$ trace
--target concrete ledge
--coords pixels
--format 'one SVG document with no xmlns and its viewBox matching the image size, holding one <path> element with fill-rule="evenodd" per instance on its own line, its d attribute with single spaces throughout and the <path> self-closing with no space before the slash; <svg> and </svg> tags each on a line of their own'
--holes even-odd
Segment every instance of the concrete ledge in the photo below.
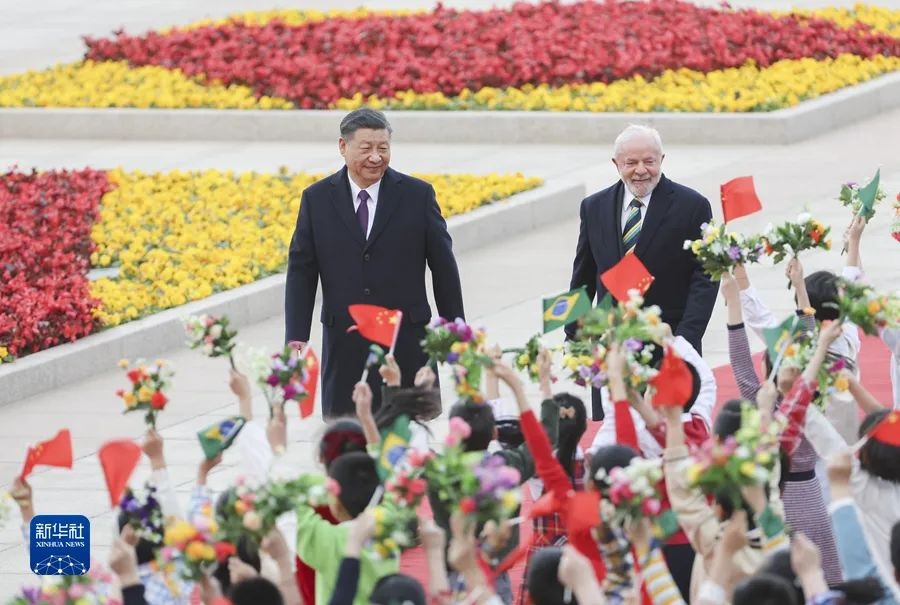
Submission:
<svg viewBox="0 0 900 605">
<path fill-rule="evenodd" d="M 900 72 L 895 72 L 857 86 L 846 88 L 792 108 L 763 113 L 601 113 L 498 111 L 388 111 L 398 142 L 439 143 L 547 143 L 590 144 L 610 140 L 629 122 L 649 123 L 661 130 L 667 143 L 682 144 L 791 144 L 900 106 Z M 299 110 L 269 111 L 259 110 L 77 109 L 0 108 L 0 138 L 71 139 L 94 138 L 133 140 L 220 140 L 330 142 L 336 140 L 338 123 L 345 112 L 336 110 Z"/>
<path fill-rule="evenodd" d="M 278 274 L 241 287 L 175 308 L 59 346 L 27 356 L 10 364 L 0 366 L 0 406 L 92 376 L 100 368 L 112 368 L 120 358 L 153 357 L 164 351 L 182 346 L 185 340 L 181 318 L 187 315 L 205 313 L 226 314 L 237 328 L 283 314 L 285 274 Z M 448 228 L 454 240 L 454 251 L 462 252 L 543 226 L 550 221 L 577 216 L 579 204 L 585 195 L 585 186 L 579 183 L 551 181 L 540 187 L 491 204 L 448 220 Z"/>
</svg>

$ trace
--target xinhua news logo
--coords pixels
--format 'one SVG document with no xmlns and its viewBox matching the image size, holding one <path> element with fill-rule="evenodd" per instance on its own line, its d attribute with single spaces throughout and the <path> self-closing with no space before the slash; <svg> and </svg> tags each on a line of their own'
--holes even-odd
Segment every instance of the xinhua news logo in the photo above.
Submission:
<svg viewBox="0 0 900 605">
<path fill-rule="evenodd" d="M 83 515 L 37 515 L 30 522 L 30 567 L 34 574 L 45 576 L 83 575 L 90 569 L 90 521 Z"/>
</svg>

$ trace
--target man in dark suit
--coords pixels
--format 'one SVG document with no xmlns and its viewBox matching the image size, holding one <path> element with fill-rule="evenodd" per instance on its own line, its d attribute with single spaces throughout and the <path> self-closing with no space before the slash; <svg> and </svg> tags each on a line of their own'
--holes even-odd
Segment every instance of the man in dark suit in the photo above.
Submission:
<svg viewBox="0 0 900 605">
<path fill-rule="evenodd" d="M 318 281 L 322 281 L 322 405 L 325 418 L 354 413 L 351 392 L 360 379 L 371 343 L 347 329 L 353 324 L 347 306 L 362 303 L 402 310 L 403 318 L 394 354 L 402 372 L 403 386 L 411 386 L 417 370 L 427 362 L 420 344 L 431 316 L 425 283 L 426 262 L 431 271 L 437 308 L 442 317 L 464 317 L 460 280 L 449 234 L 431 184 L 390 169 L 391 127 L 382 113 L 365 107 L 348 114 L 340 124 L 339 150 L 347 165 L 339 171 L 304 190 L 289 254 L 285 302 L 286 340 L 301 349 L 308 342 Z M 369 379 L 375 398 L 375 409 L 380 403 L 379 373 L 370 371 Z"/>
<path fill-rule="evenodd" d="M 628 254 L 635 253 L 655 278 L 645 296 L 645 304 L 660 306 L 663 320 L 670 325 L 675 336 L 683 336 L 698 352 L 716 300 L 718 284 L 708 278 L 691 252 L 683 249 L 685 240 L 699 239 L 702 224 L 711 220 L 710 202 L 695 191 L 667 179 L 660 170 L 664 157 L 660 136 L 654 128 L 631 125 L 616 138 L 613 159 L 621 178 L 617 183 L 584 199 L 580 211 L 581 222 L 571 282 L 571 288 L 585 286 L 591 297 L 600 300 L 608 293 L 598 277 Z M 594 420 L 603 420 L 603 411 L 600 391 L 595 389 L 592 394 Z M 576 326 L 571 323 L 566 329 L 568 337 L 574 336 Z"/>
</svg>

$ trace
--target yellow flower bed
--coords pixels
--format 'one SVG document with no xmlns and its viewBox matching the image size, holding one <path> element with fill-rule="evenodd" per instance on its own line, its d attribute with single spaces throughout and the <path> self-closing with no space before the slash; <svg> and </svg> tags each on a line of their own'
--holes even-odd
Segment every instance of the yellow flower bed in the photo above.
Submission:
<svg viewBox="0 0 900 605">
<path fill-rule="evenodd" d="M 894 37 L 900 37 L 900 9 L 892 9 L 871 5 L 856 3 L 853 8 L 839 7 L 829 7 L 812 10 L 793 10 L 789 12 L 777 12 L 773 14 L 791 14 L 803 16 L 812 16 L 830 20 L 836 23 L 841 27 L 849 29 L 858 23 L 869 25 L 874 31 L 888 34 Z"/>
<path fill-rule="evenodd" d="M 217 84 L 207 85 L 184 75 L 180 70 L 154 66 L 130 67 L 127 62 L 101 62 L 86 61 L 69 64 L 61 64 L 46 70 L 0 77 L 0 107 L 101 107 L 169 108 L 262 109 L 285 109 L 294 107 L 290 101 L 264 96 L 257 99 L 250 88 L 238 85 L 224 86 Z"/>
<path fill-rule="evenodd" d="M 283 170 L 276 174 L 222 171 L 151 173 L 116 170 L 107 173 L 116 187 L 101 200 L 101 217 L 91 232 L 98 249 L 90 259 L 94 267 L 119 267 L 117 278 L 102 278 L 91 283 L 91 294 L 103 302 L 96 314 L 105 326 L 114 326 L 139 317 L 246 284 L 284 269 L 302 191 L 322 176 Z M 444 215 L 448 217 L 540 185 L 542 180 L 517 174 L 476 176 L 472 175 L 423 174 L 418 176 L 432 182 Z"/>
<path fill-rule="evenodd" d="M 403 91 L 390 98 L 356 96 L 338 101 L 334 107 L 349 110 L 365 105 L 377 108 L 398 109 L 465 109 L 621 112 L 736 112 L 767 111 L 796 105 L 801 102 L 900 69 L 900 57 L 875 56 L 870 60 L 846 53 L 837 58 L 818 61 L 814 59 L 783 60 L 761 70 L 751 62 L 741 67 L 704 73 L 687 69 L 668 70 L 650 82 L 639 76 L 606 84 L 596 83 L 551 87 L 547 85 L 500 88 L 484 88 L 474 92 L 467 89 L 457 96 L 449 97 L 439 93 L 417 93 L 413 91 Z"/>
</svg>

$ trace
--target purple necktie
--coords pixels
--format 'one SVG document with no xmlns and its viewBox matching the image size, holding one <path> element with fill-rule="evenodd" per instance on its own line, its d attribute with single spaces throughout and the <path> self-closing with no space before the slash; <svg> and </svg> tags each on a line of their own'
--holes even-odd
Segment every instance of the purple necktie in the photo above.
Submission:
<svg viewBox="0 0 900 605">
<path fill-rule="evenodd" d="M 358 195 L 359 204 L 357 209 L 356 214 L 364 239 L 368 238 L 367 237 L 369 218 L 369 211 L 367 203 L 370 197 L 367 191 L 361 190 Z"/>
</svg>

